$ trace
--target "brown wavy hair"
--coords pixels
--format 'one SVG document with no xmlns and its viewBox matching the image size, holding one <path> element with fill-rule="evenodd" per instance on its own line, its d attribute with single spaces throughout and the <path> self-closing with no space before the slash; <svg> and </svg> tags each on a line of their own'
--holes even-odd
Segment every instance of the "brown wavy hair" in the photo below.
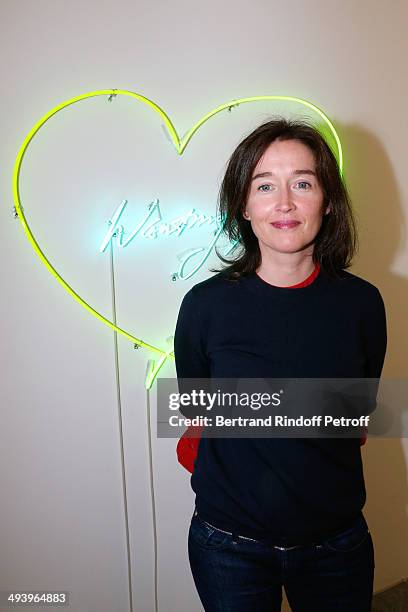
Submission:
<svg viewBox="0 0 408 612">
<path fill-rule="evenodd" d="M 255 272 L 261 264 L 261 255 L 258 240 L 251 227 L 251 223 L 242 217 L 250 190 L 251 181 L 255 167 L 269 145 L 276 140 L 297 140 L 308 146 L 314 155 L 316 166 L 316 174 L 324 195 L 323 210 L 331 203 L 331 212 L 324 216 L 321 227 L 314 240 L 313 261 L 320 264 L 330 276 L 338 277 L 340 270 L 350 267 L 358 247 L 357 230 L 350 199 L 335 156 L 324 138 L 316 128 L 304 121 L 279 117 L 260 125 L 240 142 L 229 158 L 218 196 L 217 213 L 223 227 L 223 232 L 234 245 L 232 253 L 239 252 L 230 259 L 223 257 L 216 248 L 217 257 L 226 265 L 220 269 L 212 268 L 211 272 L 219 272 L 233 280 Z"/>
</svg>

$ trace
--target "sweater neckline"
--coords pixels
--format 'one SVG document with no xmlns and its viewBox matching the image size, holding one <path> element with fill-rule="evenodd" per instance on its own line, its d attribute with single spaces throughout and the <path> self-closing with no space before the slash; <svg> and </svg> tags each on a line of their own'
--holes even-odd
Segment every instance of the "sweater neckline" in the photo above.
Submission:
<svg viewBox="0 0 408 612">
<path fill-rule="evenodd" d="M 315 267 L 311 274 L 302 282 L 292 286 L 282 287 L 273 285 L 264 280 L 255 272 L 254 272 L 246 277 L 246 281 L 249 288 L 269 296 L 290 297 L 308 295 L 313 293 L 320 288 L 323 282 L 325 274 L 319 262 L 317 262 Z"/>
<path fill-rule="evenodd" d="M 264 282 L 265 282 L 273 287 L 288 289 L 300 288 L 308 285 L 311 284 L 318 275 L 320 270 L 320 264 L 321 263 L 317 262 L 313 270 L 309 276 L 304 280 L 299 283 L 296 284 L 291 286 L 281 287 L 273 285 L 267 281 L 265 281 L 259 276 L 257 272 L 255 272 L 256 275 Z"/>
</svg>

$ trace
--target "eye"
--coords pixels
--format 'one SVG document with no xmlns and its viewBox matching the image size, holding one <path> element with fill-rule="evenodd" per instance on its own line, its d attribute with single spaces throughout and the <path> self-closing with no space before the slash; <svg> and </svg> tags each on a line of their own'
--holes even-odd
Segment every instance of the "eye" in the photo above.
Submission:
<svg viewBox="0 0 408 612">
<path fill-rule="evenodd" d="M 266 184 L 262 185 L 261 185 L 256 189 L 258 190 L 265 191 L 261 188 L 264 187 L 269 187 L 272 185 Z M 267 191 L 269 191 L 268 189 Z"/>
<path fill-rule="evenodd" d="M 309 182 L 305 181 L 300 181 L 299 180 L 298 185 L 309 185 L 307 186 L 311 187 L 311 184 Z"/>
</svg>

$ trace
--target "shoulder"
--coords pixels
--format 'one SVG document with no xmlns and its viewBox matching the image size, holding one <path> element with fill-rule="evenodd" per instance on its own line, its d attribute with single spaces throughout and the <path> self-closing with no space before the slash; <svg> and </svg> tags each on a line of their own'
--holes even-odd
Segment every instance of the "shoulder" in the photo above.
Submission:
<svg viewBox="0 0 408 612">
<path fill-rule="evenodd" d="M 224 295 L 229 294 L 233 291 L 240 285 L 239 281 L 228 279 L 224 273 L 220 272 L 196 284 L 186 293 L 185 298 L 193 301 L 197 300 L 202 303 L 208 300 L 220 299 Z"/>
<path fill-rule="evenodd" d="M 338 286 L 351 291 L 357 291 L 371 295 L 379 293 L 379 289 L 372 283 L 366 279 L 361 276 L 358 276 L 346 270 L 341 270 L 339 278 L 333 280 Z"/>
<path fill-rule="evenodd" d="M 345 293 L 351 296 L 369 299 L 378 299 L 382 300 L 381 294 L 378 288 L 372 283 L 366 279 L 345 270 L 341 270 L 339 278 L 331 279 L 331 280 L 334 285 Z"/>
</svg>

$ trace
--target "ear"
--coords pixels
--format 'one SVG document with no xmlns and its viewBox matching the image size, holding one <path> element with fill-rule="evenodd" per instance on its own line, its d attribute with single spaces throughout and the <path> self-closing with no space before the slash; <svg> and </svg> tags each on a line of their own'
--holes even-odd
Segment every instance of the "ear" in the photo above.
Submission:
<svg viewBox="0 0 408 612">
<path fill-rule="evenodd" d="M 249 220 L 249 216 L 247 212 L 248 211 L 244 211 L 243 213 L 243 217 L 248 220 Z"/>
<path fill-rule="evenodd" d="M 326 215 L 330 213 L 332 209 L 331 207 L 331 203 L 329 201 L 329 204 L 328 204 L 324 213 L 324 215 Z"/>
</svg>

